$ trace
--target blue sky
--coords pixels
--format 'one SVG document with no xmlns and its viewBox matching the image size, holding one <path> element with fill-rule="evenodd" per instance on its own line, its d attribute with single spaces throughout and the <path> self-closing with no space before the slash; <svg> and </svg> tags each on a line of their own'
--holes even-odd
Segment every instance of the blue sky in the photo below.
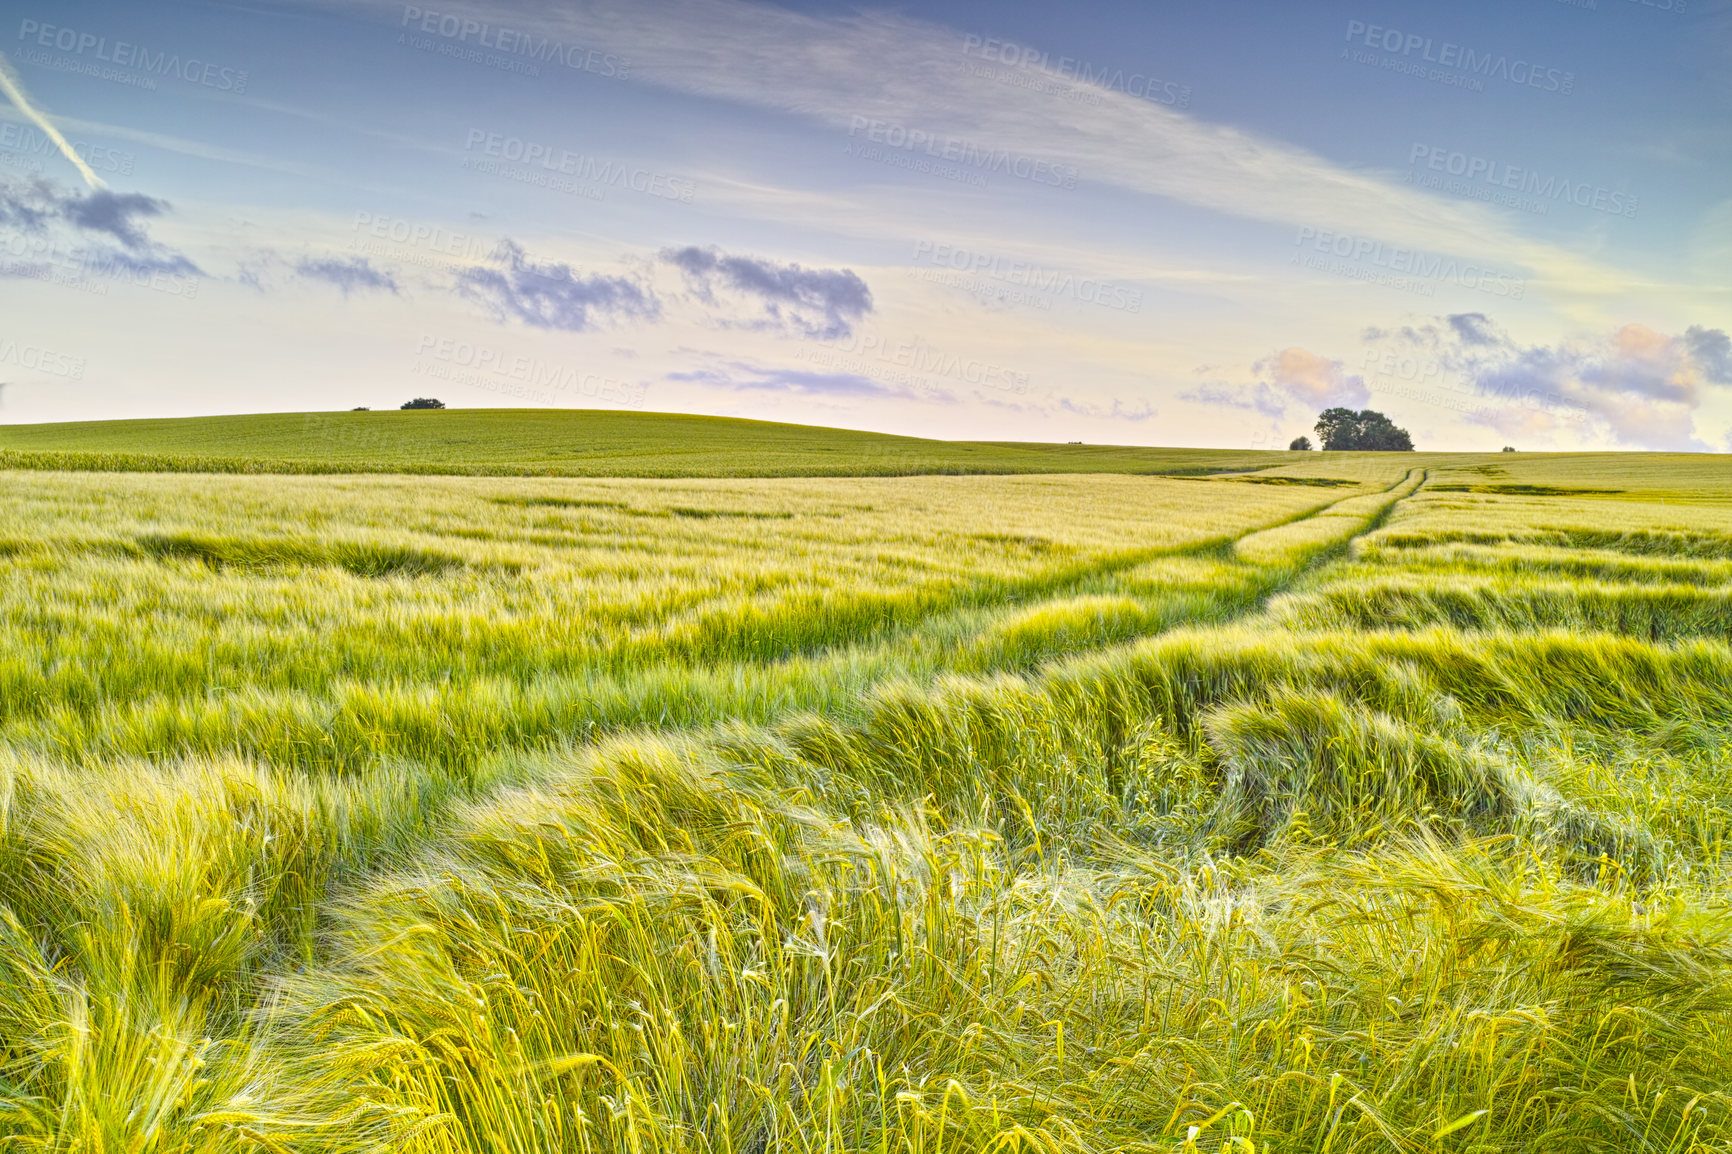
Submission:
<svg viewBox="0 0 1732 1154">
<path fill-rule="evenodd" d="M 0 38 L 18 96 L 0 107 L 0 421 L 392 406 L 430 394 L 455 407 L 558 406 L 717 413 L 945 437 L 1280 448 L 1332 404 L 1378 407 L 1412 430 L 1421 448 L 1732 448 L 1732 4 L 1725 0 L 1510 0 L 1504 3 L 927 3 L 889 7 L 712 0 L 459 3 L 356 0 L 141 3 L 5 0 Z"/>
</svg>

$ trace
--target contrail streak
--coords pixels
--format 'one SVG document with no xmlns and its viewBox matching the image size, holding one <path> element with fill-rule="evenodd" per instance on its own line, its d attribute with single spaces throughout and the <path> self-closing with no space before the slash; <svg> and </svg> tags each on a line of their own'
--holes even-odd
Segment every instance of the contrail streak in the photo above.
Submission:
<svg viewBox="0 0 1732 1154">
<path fill-rule="evenodd" d="M 91 189 L 105 189 L 106 185 L 77 153 L 54 125 L 39 111 L 31 103 L 23 88 L 21 81 L 3 53 L 0 53 L 0 89 L 21 112 L 42 129 L 63 155 L 80 173 Z"/>
</svg>

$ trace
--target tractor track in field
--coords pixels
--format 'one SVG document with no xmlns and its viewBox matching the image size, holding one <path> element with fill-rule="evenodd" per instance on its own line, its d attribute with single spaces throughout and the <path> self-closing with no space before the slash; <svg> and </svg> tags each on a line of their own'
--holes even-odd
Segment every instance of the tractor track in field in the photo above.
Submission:
<svg viewBox="0 0 1732 1154">
<path fill-rule="evenodd" d="M 1390 498 L 1367 515 L 1361 524 L 1346 536 L 1328 542 L 1305 556 L 1300 564 L 1284 572 L 1277 572 L 1274 579 L 1245 610 L 1234 616 L 1241 618 L 1266 609 L 1268 602 L 1346 556 L 1356 540 L 1382 527 L 1400 504 L 1422 489 L 1429 479 L 1429 470 L 1417 466 L 1380 494 Z M 1363 499 L 1366 493 L 1345 498 L 1288 523 L 1303 523 L 1326 515 L 1348 501 Z M 1255 534 L 1245 534 L 1235 546 Z"/>
<path fill-rule="evenodd" d="M 1415 470 L 1410 470 L 1403 478 L 1381 492 L 1352 494 L 1239 534 L 1216 536 L 1181 544 L 1128 549 L 1100 558 L 1059 565 L 1025 577 L 970 582 L 933 599 L 922 611 L 901 620 L 885 621 L 867 634 L 817 643 L 789 650 L 780 657 L 815 657 L 868 647 L 894 646 L 932 629 L 935 624 L 957 615 L 1014 610 L 1096 593 L 1110 593 L 1114 577 L 1155 561 L 1185 558 L 1235 563 L 1235 551 L 1246 538 L 1328 515 L 1345 501 L 1383 496 L 1411 482 Z M 1256 611 L 1263 600 L 1282 589 L 1261 590 L 1216 621 Z M 1282 574 L 1282 587 L 1300 574 Z"/>
<path fill-rule="evenodd" d="M 1382 526 L 1396 507 L 1427 483 L 1429 471 L 1416 466 L 1383 491 L 1352 494 L 1236 536 L 1221 536 L 1183 545 L 1126 551 L 1099 561 L 1069 567 L 1017 581 L 973 586 L 929 613 L 879 635 L 824 647 L 817 652 L 837 654 L 862 646 L 898 646 L 935 630 L 948 618 L 972 612 L 985 614 L 1029 608 L 1093 594 L 1135 596 L 1113 588 L 1114 577 L 1143 565 L 1165 559 L 1213 560 L 1266 575 L 1266 579 L 1252 582 L 1241 596 L 1224 599 L 1218 610 L 1169 620 L 1156 629 L 1105 642 L 1104 646 L 1126 643 L 1187 626 L 1220 625 L 1261 613 L 1269 601 L 1345 555 L 1355 539 Z M 1293 565 L 1260 565 L 1239 556 L 1240 546 L 1249 539 L 1328 517 L 1348 501 L 1368 501 L 1385 497 L 1359 518 L 1348 533 L 1309 549 Z M 1061 651 L 1042 657 L 1042 661 L 1063 656 Z"/>
<path fill-rule="evenodd" d="M 958 599 L 954 607 L 962 608 L 972 601 L 983 606 L 991 604 L 1012 605 L 1043 597 L 1056 597 L 1080 590 L 1089 581 L 1107 578 L 1151 561 L 1184 557 L 1232 559 L 1236 550 L 1247 538 L 1326 516 L 1346 502 L 1391 494 L 1412 482 L 1412 488 L 1392 498 L 1375 512 L 1356 536 L 1380 526 L 1394 506 L 1425 484 L 1427 469 L 1410 469 L 1403 477 L 1381 492 L 1351 494 L 1278 521 L 1247 530 L 1236 536 L 1221 535 L 1185 544 L 1124 551 L 1095 562 L 1088 562 L 1015 581 L 976 585 Z M 1006 591 L 1005 595 L 994 599 L 990 594 L 994 584 Z M 1340 543 L 1343 551 L 1352 538 Z M 1317 563 L 1334 557 L 1317 557 Z"/>
<path fill-rule="evenodd" d="M 1042 597 L 1058 597 L 1082 591 L 1087 582 L 1109 577 L 1155 560 L 1191 557 L 1233 560 L 1239 547 L 1249 538 L 1327 516 L 1346 502 L 1396 494 L 1366 517 L 1365 523 L 1351 535 L 1308 555 L 1302 567 L 1288 576 L 1289 583 L 1344 554 L 1353 540 L 1382 526 L 1397 505 L 1425 485 L 1430 471 L 1416 467 L 1381 492 L 1352 494 L 1276 522 L 1251 529 L 1236 536 L 1221 536 L 1177 546 L 1168 546 L 1124 552 L 1095 563 L 1076 566 L 1070 570 L 1044 574 L 1015 583 L 1016 588 L 1009 595 L 990 603 L 1009 606 Z M 1407 492 L 1397 492 L 1408 485 Z"/>
</svg>

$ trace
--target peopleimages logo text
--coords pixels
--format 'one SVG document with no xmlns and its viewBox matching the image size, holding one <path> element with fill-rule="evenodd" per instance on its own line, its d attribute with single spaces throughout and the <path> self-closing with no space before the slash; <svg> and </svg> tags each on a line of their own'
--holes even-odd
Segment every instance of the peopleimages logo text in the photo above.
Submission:
<svg viewBox="0 0 1732 1154">
<path fill-rule="evenodd" d="M 1375 238 L 1335 232 L 1304 226 L 1299 229 L 1294 244 L 1302 248 L 1308 246 L 1317 252 L 1424 282 L 1442 281 L 1516 300 L 1524 299 L 1525 281 L 1494 269 L 1412 249 L 1388 246 Z"/>
<path fill-rule="evenodd" d="M 421 337 L 416 350 L 420 360 L 412 371 L 418 374 L 489 388 L 480 374 L 494 376 L 547 393 L 542 399 L 553 400 L 553 392 L 570 392 L 627 405 L 639 403 L 645 390 L 641 386 L 483 345 L 428 334 Z M 474 370 L 475 375 L 466 377 L 460 370 Z M 512 395 L 530 395 L 519 392 Z"/>
<path fill-rule="evenodd" d="M 87 361 L 81 357 L 30 344 L 22 344 L 12 339 L 0 339 L 0 363 L 10 363 L 26 369 L 75 380 L 84 379 Z"/>
<path fill-rule="evenodd" d="M 60 149 L 48 135 L 28 125 L 6 123 L 0 125 L 0 149 L 35 156 L 60 156 Z M 74 153 L 94 170 L 122 175 L 132 175 L 135 157 L 132 153 L 105 146 L 93 145 L 75 139 L 68 142 Z"/>
<path fill-rule="evenodd" d="M 950 244 L 919 240 L 914 245 L 913 256 L 914 262 L 928 264 L 976 277 L 985 277 L 1053 296 L 1068 297 L 1082 303 L 1127 312 L 1140 312 L 1143 296 L 1141 291 L 1097 279 L 1040 267 L 1029 262 L 1002 259 L 997 255 Z"/>
<path fill-rule="evenodd" d="M 855 332 L 844 338 L 818 338 L 813 344 L 837 353 L 869 361 L 874 360 L 921 376 L 932 375 L 952 377 L 964 382 L 1022 394 L 1028 390 L 1029 378 L 1027 373 L 975 358 L 965 358 L 930 345 L 917 336 L 913 340 L 894 343 L 873 334 Z"/>
<path fill-rule="evenodd" d="M 954 164 L 988 173 L 998 173 L 1037 183 L 1070 189 L 1077 187 L 1078 167 L 977 144 L 961 138 L 937 135 L 922 129 L 912 129 L 895 122 L 876 120 L 856 115 L 850 118 L 849 137 L 864 136 L 869 142 L 907 151 L 923 151 L 928 156 Z"/>
<path fill-rule="evenodd" d="M 487 240 L 477 234 L 455 233 L 442 227 L 369 212 L 363 211 L 355 213 L 353 231 L 376 241 L 389 241 L 392 245 L 424 250 L 436 256 L 478 261 L 497 259 L 500 251 L 498 242 Z M 375 250 L 382 253 L 391 251 L 382 246 L 375 246 Z M 406 259 L 399 254 L 391 253 L 394 259 Z"/>
<path fill-rule="evenodd" d="M 577 153 L 554 146 L 472 128 L 466 138 L 466 151 L 479 151 L 487 157 L 566 176 L 598 185 L 622 187 L 647 195 L 690 204 L 696 185 L 687 179 Z M 486 171 L 471 160 L 465 160 L 465 167 Z M 498 174 L 507 175 L 506 171 L 495 169 Z"/>
<path fill-rule="evenodd" d="M 608 78 L 625 79 L 629 76 L 630 62 L 616 55 L 582 45 L 568 44 L 521 30 L 409 5 L 404 5 L 402 27 L 464 45 L 470 44 L 509 56 L 521 56 L 533 61 L 562 64 L 569 69 L 587 72 Z"/>
<path fill-rule="evenodd" d="M 1098 68 L 1076 58 L 1062 56 L 1053 61 L 1046 52 L 1007 41 L 970 34 L 965 37 L 963 54 L 1017 68 L 1033 68 L 1057 78 L 1128 95 L 1153 102 L 1183 108 L 1190 106 L 1191 87 L 1174 81 L 1160 79 L 1150 74 L 1103 66 Z"/>
<path fill-rule="evenodd" d="M 1536 170 L 1417 142 L 1410 149 L 1410 167 L 1422 165 L 1431 171 L 1514 191 L 1546 201 L 1564 201 L 1576 206 L 1619 216 L 1636 217 L 1639 198 L 1628 193 L 1580 181 L 1548 175 L 1543 178 Z"/>
<path fill-rule="evenodd" d="M 1562 94 L 1572 94 L 1575 74 L 1520 59 L 1512 60 L 1506 55 L 1478 52 L 1472 48 L 1446 41 L 1439 42 L 1430 37 L 1355 20 L 1349 20 L 1345 40 L 1398 57 L 1415 57 L 1419 60 L 1488 79 L 1496 79 Z"/>
<path fill-rule="evenodd" d="M 40 48 L 51 49 L 77 57 L 83 57 L 161 77 L 176 77 L 188 83 L 239 94 L 246 91 L 248 76 L 246 71 L 227 67 L 166 51 L 153 51 L 147 47 L 120 40 L 110 41 L 103 36 L 24 18 L 17 38 Z"/>
</svg>

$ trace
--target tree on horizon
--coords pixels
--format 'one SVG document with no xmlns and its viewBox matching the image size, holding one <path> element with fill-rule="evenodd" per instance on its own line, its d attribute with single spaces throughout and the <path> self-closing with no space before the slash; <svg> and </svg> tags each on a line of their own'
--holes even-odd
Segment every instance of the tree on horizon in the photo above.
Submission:
<svg viewBox="0 0 1732 1154">
<path fill-rule="evenodd" d="M 1385 414 L 1369 409 L 1356 411 L 1343 407 L 1333 407 L 1320 413 L 1315 428 L 1323 449 L 1333 451 L 1413 451 L 1414 447 L 1409 431 L 1396 426 Z"/>
</svg>

